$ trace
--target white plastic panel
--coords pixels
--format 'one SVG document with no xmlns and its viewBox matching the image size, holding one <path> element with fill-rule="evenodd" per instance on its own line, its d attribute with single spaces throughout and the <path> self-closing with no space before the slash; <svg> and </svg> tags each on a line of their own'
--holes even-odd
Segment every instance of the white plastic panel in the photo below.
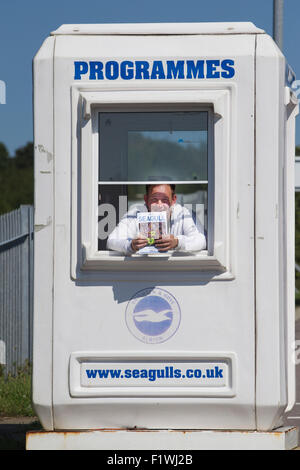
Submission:
<svg viewBox="0 0 300 470">
<path fill-rule="evenodd" d="M 255 362 L 254 349 L 254 228 L 252 215 L 254 210 L 253 176 L 254 110 L 254 54 L 255 36 L 245 35 L 235 41 L 234 36 L 191 37 L 143 36 L 137 42 L 133 36 L 113 37 L 57 36 L 54 79 L 55 93 L 55 197 L 58 202 L 55 207 L 55 249 L 53 378 L 55 385 L 53 392 L 55 428 L 80 429 L 115 426 L 211 428 L 255 429 L 254 399 Z M 109 261 L 109 275 L 98 267 L 83 272 L 73 281 L 70 276 L 71 256 L 71 238 L 75 253 L 73 271 L 78 269 L 82 250 L 76 240 L 92 241 L 84 253 L 89 261 L 93 255 L 93 222 L 95 213 L 93 180 L 97 186 L 98 170 L 93 157 L 93 144 L 91 128 L 93 108 L 115 106 L 131 106 L 146 103 L 186 105 L 195 103 L 214 106 L 215 153 L 217 160 L 215 172 L 215 209 L 218 216 L 215 226 L 216 241 L 216 260 L 221 257 L 234 275 L 226 279 L 212 279 L 209 269 L 204 277 L 184 259 L 185 269 L 162 272 L 161 261 L 141 268 L 135 259 L 123 261 L 124 272 Z M 158 353 L 163 363 L 171 351 L 177 354 L 175 363 L 182 360 L 191 363 L 196 353 L 198 358 L 210 353 L 210 361 L 222 356 L 228 351 L 236 356 L 236 366 L 232 370 L 235 391 L 223 396 L 171 396 L 99 396 L 99 387 L 95 387 L 97 396 L 74 397 L 69 394 L 69 359 L 74 351 L 97 352 L 98 357 L 114 352 L 121 357 L 128 350 L 138 359 L 146 349 L 150 356 Z M 74 82 L 74 61 L 82 59 L 120 60 L 125 57 L 172 59 L 198 57 L 200 49 L 207 58 L 223 58 L 234 57 L 236 74 L 232 80 L 159 81 L 125 83 L 120 80 L 91 82 L 87 78 Z M 162 335 L 163 342 L 144 343 L 134 336 L 126 323 L 125 313 L 132 297 L 153 288 L 165 291 L 177 301 L 181 312 L 181 323 L 173 336 Z M 82 113 L 80 96 L 86 100 L 86 120 L 82 122 L 82 140 L 78 118 Z M 78 387 L 82 388 L 77 373 Z"/>
<path fill-rule="evenodd" d="M 68 24 L 60 26 L 58 29 L 52 32 L 53 35 L 75 34 L 80 35 L 161 35 L 179 35 L 212 34 L 254 34 L 263 33 L 264 31 L 258 28 L 251 22 L 234 22 L 228 23 L 221 22 L 217 23 L 155 23 L 111 24 Z"/>
<path fill-rule="evenodd" d="M 286 274 L 294 260 L 287 259 L 284 246 L 285 240 L 286 211 L 285 202 L 287 196 L 285 183 L 286 163 L 285 136 L 285 58 L 269 36 L 257 36 L 256 86 L 256 227 L 256 328 L 257 332 L 256 345 L 256 386 L 257 428 L 261 430 L 270 429 L 278 424 L 288 401 L 288 384 L 287 373 L 287 365 L 293 352 L 287 332 L 294 328 L 293 313 L 287 311 Z M 271 83 L 266 80 L 267 75 L 274 77 Z"/>
<path fill-rule="evenodd" d="M 53 252 L 54 218 L 54 157 L 53 134 L 53 59 L 55 38 L 47 38 L 42 47 L 35 57 L 33 65 L 34 75 L 34 133 L 35 143 L 34 150 L 35 164 L 35 205 L 34 222 L 35 226 L 34 243 L 34 331 L 33 352 L 33 400 L 35 409 L 44 428 L 49 430 L 53 429 L 52 400 L 52 389 L 53 377 L 51 372 L 52 368 L 52 358 L 53 332 L 52 328 L 53 312 Z"/>
</svg>

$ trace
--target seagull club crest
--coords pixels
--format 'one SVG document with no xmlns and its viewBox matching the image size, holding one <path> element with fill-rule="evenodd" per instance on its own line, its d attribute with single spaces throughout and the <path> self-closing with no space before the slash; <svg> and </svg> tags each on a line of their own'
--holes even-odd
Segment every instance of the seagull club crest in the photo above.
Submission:
<svg viewBox="0 0 300 470">
<path fill-rule="evenodd" d="M 136 293 L 128 303 L 125 315 L 127 327 L 132 334 L 139 340 L 148 344 L 155 344 L 164 342 L 171 338 L 176 332 L 179 326 L 181 317 L 181 313 L 179 305 L 174 296 L 165 290 L 160 288 L 146 288 Z"/>
</svg>

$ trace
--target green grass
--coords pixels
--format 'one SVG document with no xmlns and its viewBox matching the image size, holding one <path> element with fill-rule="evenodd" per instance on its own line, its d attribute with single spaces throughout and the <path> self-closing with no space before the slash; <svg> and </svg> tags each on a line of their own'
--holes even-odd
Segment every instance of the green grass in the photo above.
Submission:
<svg viewBox="0 0 300 470">
<path fill-rule="evenodd" d="M 26 365 L 18 370 L 16 376 L 13 376 L 9 374 L 6 376 L 3 369 L 0 370 L 0 416 L 35 416 L 32 406 L 31 399 L 31 366 Z"/>
</svg>

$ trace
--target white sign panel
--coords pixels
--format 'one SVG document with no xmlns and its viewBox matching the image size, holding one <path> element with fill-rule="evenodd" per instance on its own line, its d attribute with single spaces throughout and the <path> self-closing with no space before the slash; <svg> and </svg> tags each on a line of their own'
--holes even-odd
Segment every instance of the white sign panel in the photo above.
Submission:
<svg viewBox="0 0 300 470">
<path fill-rule="evenodd" d="M 228 364 L 220 362 L 171 362 L 173 363 L 151 362 L 144 363 L 138 362 L 123 363 L 117 362 L 99 362 L 95 363 L 81 363 L 81 386 L 86 387 L 147 387 L 151 386 L 166 387 L 224 387 L 228 386 Z"/>
</svg>

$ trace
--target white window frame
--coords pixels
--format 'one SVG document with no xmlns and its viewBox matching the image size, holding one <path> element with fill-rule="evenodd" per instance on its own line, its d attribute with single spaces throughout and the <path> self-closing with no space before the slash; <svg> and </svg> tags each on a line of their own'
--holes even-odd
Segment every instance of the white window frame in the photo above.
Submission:
<svg viewBox="0 0 300 470">
<path fill-rule="evenodd" d="M 233 145 L 232 126 L 235 91 L 234 84 L 219 85 L 207 84 L 205 88 L 199 84 L 168 84 L 151 85 L 146 88 L 133 89 L 129 86 L 115 84 L 108 86 L 72 86 L 72 219 L 71 278 L 76 279 L 110 279 L 114 280 L 149 279 L 154 278 L 158 280 L 178 276 L 178 272 L 185 272 L 185 277 L 209 279 L 234 279 L 231 268 L 229 196 L 230 192 L 229 165 Z M 208 188 L 211 193 L 208 197 L 208 213 L 210 220 L 208 228 L 209 240 L 212 244 L 207 250 L 191 255 L 177 254 L 160 257 L 125 256 L 109 251 L 98 251 L 97 243 L 98 239 L 97 227 L 98 213 L 98 162 L 99 158 L 98 119 L 99 112 L 158 111 L 191 111 L 207 110 L 211 108 L 214 118 L 209 120 L 208 134 L 210 151 L 208 158 Z"/>
<path fill-rule="evenodd" d="M 203 250 L 202 254 L 207 253 L 213 253 L 213 204 L 213 193 L 211 190 L 212 185 L 208 185 L 209 180 L 213 183 L 214 164 L 213 166 L 213 112 L 212 107 L 202 105 L 194 107 L 189 106 L 181 107 L 170 105 L 163 107 L 152 104 L 150 108 L 143 105 L 143 112 L 148 113 L 152 112 L 156 113 L 186 111 L 203 112 L 207 113 L 208 120 L 207 125 L 208 146 L 207 153 L 207 180 L 159 180 L 159 183 L 181 185 L 181 184 L 190 185 L 207 185 L 208 189 L 208 203 L 210 210 L 208 210 L 208 224 L 207 231 L 209 235 L 207 242 L 207 249 Z M 92 118 L 93 140 L 95 139 L 93 146 L 95 152 L 98 152 L 98 174 L 100 174 L 99 169 L 99 155 L 101 159 L 99 144 L 99 134 L 100 114 L 108 111 L 106 108 L 99 108 L 95 106 L 92 111 Z M 145 186 L 149 184 L 157 184 L 158 180 L 138 181 L 129 180 L 127 181 L 98 181 L 98 185 L 124 185 L 128 186 L 133 185 L 138 185 L 142 187 L 142 191 L 145 191 Z M 118 110 L 114 109 L 113 112 L 110 108 L 109 114 L 123 112 L 127 114 L 130 112 L 141 112 L 141 109 L 130 107 L 122 107 Z M 94 252 L 98 241 L 98 235 L 94 231 L 93 248 Z M 169 252 L 167 256 L 172 257 L 176 256 L 179 252 Z M 130 256 L 141 257 L 138 254 Z M 95 131 L 98 125 L 98 133 Z M 181 251 L 180 256 L 184 255 Z"/>
</svg>

